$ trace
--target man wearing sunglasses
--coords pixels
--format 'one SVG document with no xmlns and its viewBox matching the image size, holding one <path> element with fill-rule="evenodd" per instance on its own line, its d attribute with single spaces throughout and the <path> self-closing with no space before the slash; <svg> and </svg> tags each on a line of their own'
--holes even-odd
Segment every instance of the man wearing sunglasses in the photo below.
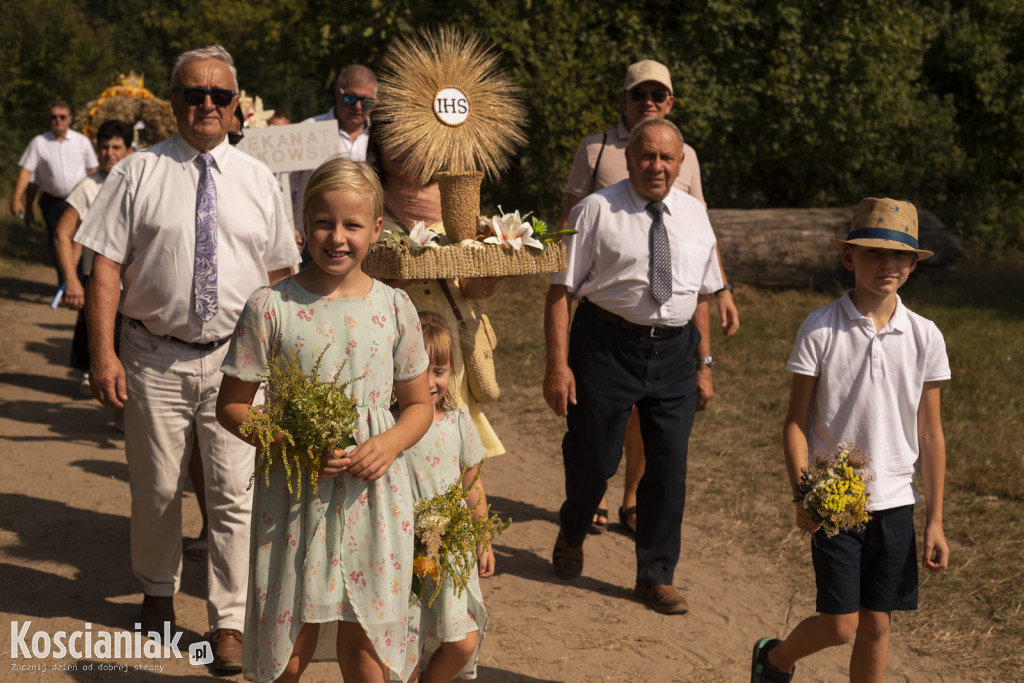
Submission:
<svg viewBox="0 0 1024 683">
<path fill-rule="evenodd" d="M 285 277 L 299 259 L 291 227 L 286 220 L 279 185 L 265 164 L 229 145 L 226 134 L 237 104 L 239 90 L 233 60 L 224 47 L 214 45 L 181 54 L 173 68 L 168 96 L 177 122 L 177 135 L 131 155 L 112 169 L 75 239 L 96 252 L 86 295 L 93 392 L 105 406 L 125 408 L 125 447 L 132 498 L 131 565 L 145 592 L 139 620 L 143 631 L 163 634 L 176 629 L 174 597 L 179 588 L 182 567 L 181 526 L 182 486 L 194 434 L 198 439 L 203 466 L 208 517 L 208 615 L 215 670 L 226 673 L 240 671 L 246 599 L 252 495 L 247 489 L 254 451 L 218 425 L 215 412 L 221 365 L 239 315 L 251 291 Z M 119 359 L 114 349 L 114 317 L 119 308 L 123 318 Z"/>
<path fill-rule="evenodd" d="M 33 219 L 31 195 L 25 195 L 31 183 L 39 190 L 39 204 L 47 230 L 47 245 L 52 255 L 54 232 L 65 207 L 65 199 L 80 181 L 98 169 L 99 163 L 90 140 L 82 134 L 70 129 L 71 113 L 69 104 L 61 99 L 49 103 L 49 120 L 50 130 L 33 138 L 19 161 L 20 170 L 11 200 L 11 212 L 30 225 Z M 58 282 L 64 281 L 55 256 L 54 263 L 58 276 Z"/>
<path fill-rule="evenodd" d="M 666 118 L 675 103 L 670 73 L 666 66 L 653 60 L 643 60 L 629 66 L 619 98 L 622 114 L 616 128 L 585 138 L 578 147 L 565 191 L 565 199 L 560 228 L 567 228 L 570 210 L 586 196 L 627 179 L 626 150 L 630 133 L 637 124 L 649 118 Z M 620 529 L 631 534 L 635 531 L 637 506 L 636 491 L 644 471 L 644 450 L 635 408 L 628 425 L 625 442 L 626 468 L 623 498 L 619 511 Z M 704 203 L 697 154 L 691 146 L 684 143 L 681 168 L 674 182 L 674 187 Z M 731 285 L 726 284 L 715 296 L 723 335 L 731 336 L 739 328 L 739 315 L 732 298 Z M 595 532 L 608 523 L 608 504 L 602 500 L 594 517 Z M 728 283 L 722 266 L 722 283 Z"/>
<path fill-rule="evenodd" d="M 337 121 L 339 136 L 339 153 L 356 161 L 366 161 L 370 134 L 370 114 L 376 103 L 377 78 L 374 72 L 366 66 L 354 64 L 342 69 L 333 87 L 335 106 L 326 112 L 306 119 L 302 123 L 329 121 Z M 295 226 L 303 226 L 301 201 L 307 182 L 312 173 L 312 169 L 291 173 L 290 180 Z"/>
</svg>

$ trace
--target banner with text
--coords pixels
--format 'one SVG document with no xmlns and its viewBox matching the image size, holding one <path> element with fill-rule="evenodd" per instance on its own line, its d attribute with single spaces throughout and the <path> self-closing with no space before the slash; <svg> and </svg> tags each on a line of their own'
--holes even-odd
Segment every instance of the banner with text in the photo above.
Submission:
<svg viewBox="0 0 1024 683">
<path fill-rule="evenodd" d="M 327 159 L 340 152 L 340 146 L 337 121 L 310 122 L 262 128 L 244 129 L 244 140 L 238 144 L 237 148 L 263 161 L 273 173 L 278 173 L 314 169 Z"/>
</svg>

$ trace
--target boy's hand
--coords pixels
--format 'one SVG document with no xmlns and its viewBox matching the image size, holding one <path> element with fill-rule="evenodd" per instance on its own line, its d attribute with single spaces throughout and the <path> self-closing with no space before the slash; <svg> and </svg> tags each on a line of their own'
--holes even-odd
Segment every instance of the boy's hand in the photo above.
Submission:
<svg viewBox="0 0 1024 683">
<path fill-rule="evenodd" d="M 493 576 L 495 568 L 495 558 L 493 549 L 489 544 L 486 550 L 482 550 L 482 544 L 478 544 L 479 576 L 485 578 Z"/>
<path fill-rule="evenodd" d="M 809 533 L 813 533 L 821 528 L 821 523 L 814 521 L 810 514 L 803 506 L 802 500 L 795 502 L 796 508 L 796 524 L 798 528 Z"/>
<path fill-rule="evenodd" d="M 369 481 L 373 481 L 383 476 L 395 459 L 399 451 L 391 442 L 390 438 L 385 433 L 373 437 L 349 451 L 343 461 L 343 470 L 354 478 Z"/>
<path fill-rule="evenodd" d="M 949 550 L 941 523 L 936 522 L 926 525 L 924 536 L 924 549 L 922 563 L 923 567 L 931 571 L 939 571 L 947 568 L 949 556 Z"/>
</svg>

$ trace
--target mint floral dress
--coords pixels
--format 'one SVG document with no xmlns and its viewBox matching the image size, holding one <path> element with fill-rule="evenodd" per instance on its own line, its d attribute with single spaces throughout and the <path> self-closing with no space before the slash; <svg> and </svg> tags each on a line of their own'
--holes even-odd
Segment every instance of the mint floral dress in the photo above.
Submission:
<svg viewBox="0 0 1024 683">
<path fill-rule="evenodd" d="M 423 668 L 441 642 L 461 641 L 472 631 L 479 631 L 474 655 L 460 673 L 458 677 L 476 679 L 478 656 L 488 622 L 479 583 L 478 569 L 474 567 L 467 589 L 458 597 L 450 580 L 443 587 L 431 607 L 427 605 L 434 588 L 432 581 L 426 578 L 423 600 L 410 608 L 409 663 L 406 667 L 406 677 L 420 658 Z M 447 491 L 452 484 L 461 485 L 461 469 L 480 464 L 488 450 L 482 443 L 471 416 L 465 408 L 459 407 L 433 423 L 423 438 L 405 453 L 405 461 L 411 475 L 414 501 Z"/>
<path fill-rule="evenodd" d="M 343 474 L 322 482 L 316 495 L 305 480 L 300 501 L 288 492 L 282 467 L 271 470 L 269 488 L 261 476 L 254 483 L 249 582 L 243 652 L 243 673 L 247 680 L 272 681 L 284 671 L 303 623 L 321 623 L 315 660 L 336 660 L 336 622 L 359 622 L 391 674 L 405 678 L 413 540 L 413 499 L 404 457 L 401 453 L 382 478 L 370 483 Z M 361 443 L 393 426 L 396 421 L 388 409 L 394 381 L 411 380 L 429 367 L 415 309 L 405 293 L 374 281 L 370 292 L 361 299 L 338 299 L 319 296 L 303 290 L 291 276 L 271 287 L 262 287 L 251 295 L 238 322 L 222 371 L 244 381 L 261 381 L 272 341 L 281 335 L 281 351 L 294 350 L 302 366 L 309 371 L 324 348 L 328 348 L 320 369 L 322 380 L 359 378 L 345 388 L 355 400 L 359 417 L 356 442 Z"/>
</svg>

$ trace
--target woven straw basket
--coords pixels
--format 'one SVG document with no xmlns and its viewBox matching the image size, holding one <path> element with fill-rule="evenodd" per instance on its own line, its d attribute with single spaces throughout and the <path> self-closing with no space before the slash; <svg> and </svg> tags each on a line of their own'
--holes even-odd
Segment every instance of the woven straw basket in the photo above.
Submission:
<svg viewBox="0 0 1024 683">
<path fill-rule="evenodd" d="M 461 277 L 489 277 L 561 272 L 566 268 L 566 247 L 560 242 L 547 244 L 543 251 L 527 247 L 517 250 L 508 246 L 494 245 L 483 245 L 468 247 L 453 245 L 421 250 L 415 253 L 404 250 L 382 248 L 379 244 L 374 253 L 369 254 L 362 264 L 364 272 L 378 279 L 445 279 Z"/>
</svg>

